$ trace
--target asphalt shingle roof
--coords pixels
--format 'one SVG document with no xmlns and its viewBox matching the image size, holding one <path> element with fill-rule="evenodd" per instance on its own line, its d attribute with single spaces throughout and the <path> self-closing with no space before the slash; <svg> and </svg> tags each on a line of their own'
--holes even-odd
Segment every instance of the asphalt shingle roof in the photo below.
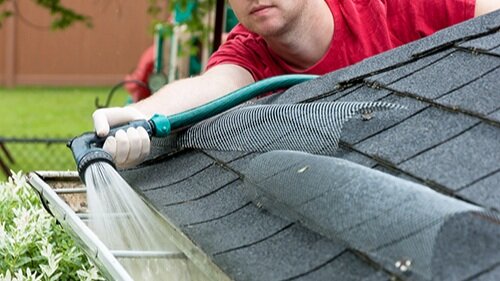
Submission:
<svg viewBox="0 0 500 281">
<path fill-rule="evenodd" d="M 289 103 L 323 101 L 387 101 L 407 106 L 406 110 L 376 112 L 370 120 L 366 121 L 357 116 L 344 125 L 339 150 L 334 156 L 395 175 L 401 178 L 425 185 L 446 196 L 482 207 L 498 215 L 500 209 L 500 11 L 449 28 L 423 39 L 365 60 L 357 64 L 296 86 L 281 94 L 261 99 L 258 103 Z M 397 274 L 394 269 L 369 258 L 365 253 L 319 234 L 298 223 L 276 216 L 254 205 L 246 195 L 242 178 L 250 162 L 260 154 L 252 153 L 184 150 L 167 157 L 156 159 L 132 170 L 121 171 L 126 180 L 135 187 L 198 248 L 205 252 L 212 262 L 234 280 L 333 280 L 368 280 L 387 280 L 396 274 L 399 278 L 412 279 L 411 275 Z M 447 267 L 447 256 L 436 257 L 437 268 L 442 269 L 434 280 L 500 280 L 500 260 L 494 255 L 477 260 L 463 262 L 474 263 L 474 269 L 467 273 L 461 266 Z M 474 232 L 473 226 L 467 228 L 450 222 L 443 231 L 450 236 Z M 482 248 L 464 241 L 462 246 L 472 253 Z M 452 254 L 456 247 L 443 243 L 448 249 L 440 252 Z M 489 246 L 499 247 L 500 237 Z M 499 221 L 491 233 L 498 233 Z M 477 234 L 477 238 L 480 244 L 481 234 Z"/>
</svg>

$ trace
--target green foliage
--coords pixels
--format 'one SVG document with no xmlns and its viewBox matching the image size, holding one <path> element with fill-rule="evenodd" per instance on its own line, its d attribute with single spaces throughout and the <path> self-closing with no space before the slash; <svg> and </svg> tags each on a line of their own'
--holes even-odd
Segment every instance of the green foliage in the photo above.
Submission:
<svg viewBox="0 0 500 281">
<path fill-rule="evenodd" d="M 2 27 L 2 22 L 8 17 L 12 15 L 12 11 L 6 10 L 5 9 L 0 11 L 0 27 Z M 4 5 L 5 0 L 0 0 L 0 7 L 1 7 L 3 3 Z"/>
<path fill-rule="evenodd" d="M 73 23 L 78 22 L 84 23 L 87 27 L 91 27 L 91 22 L 89 17 L 78 13 L 68 8 L 61 5 L 60 0 L 34 0 L 38 5 L 45 8 L 50 11 L 51 14 L 54 18 L 51 25 L 52 29 L 56 30 L 57 29 L 64 29 L 72 25 Z"/>
<path fill-rule="evenodd" d="M 8 17 L 12 15 L 12 12 L 8 11 L 0 11 L 0 27 L 2 26 L 2 22 Z"/>
<path fill-rule="evenodd" d="M 43 8 L 49 11 L 53 19 L 51 23 L 51 28 L 54 30 L 61 30 L 66 28 L 78 22 L 85 24 L 88 27 L 92 27 L 92 23 L 91 18 L 85 15 L 78 13 L 73 10 L 62 5 L 60 0 L 32 0 L 38 5 Z M 5 9 L 2 11 L 0 11 L 0 28 L 4 19 L 15 14 L 11 11 Z M 6 0 L 0 0 L 0 7 L 5 4 Z M 10 0 L 13 1 L 18 1 L 16 0 Z"/>
<path fill-rule="evenodd" d="M 74 242 L 70 237 L 42 207 L 38 196 L 27 184 L 24 176 L 19 173 L 14 175 L 5 183 L 0 183 L 0 233 L 0 280 L 41 280 L 45 281 L 62 280 L 104 280 L 98 273 L 97 269 L 91 264 L 86 256 L 76 247 Z"/>
<path fill-rule="evenodd" d="M 162 7 L 159 3 L 163 0 L 149 0 L 148 12 L 153 18 L 152 23 L 154 27 L 157 23 L 161 23 L 166 31 L 164 35 L 167 37 L 171 37 L 176 26 L 185 26 L 187 33 L 191 34 L 192 38 L 198 38 L 198 40 L 189 40 L 182 46 L 184 51 L 185 50 L 189 51 L 182 54 L 195 54 L 198 50 L 198 42 L 206 42 L 213 28 L 207 23 L 207 16 L 214 10 L 216 1 L 214 0 L 170 0 L 165 8 L 166 10 L 164 14 L 170 15 L 175 18 L 175 12 L 183 12 L 190 11 L 194 2 L 195 6 L 189 16 L 183 16 L 181 22 L 176 22 L 175 20 L 165 21 L 159 18 L 163 11 Z"/>
</svg>

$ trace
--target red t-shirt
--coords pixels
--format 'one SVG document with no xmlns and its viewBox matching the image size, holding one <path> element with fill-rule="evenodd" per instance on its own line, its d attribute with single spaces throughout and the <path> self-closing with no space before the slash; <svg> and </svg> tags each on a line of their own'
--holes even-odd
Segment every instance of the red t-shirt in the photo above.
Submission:
<svg viewBox="0 0 500 281">
<path fill-rule="evenodd" d="M 329 0 L 325 0 L 333 14 L 334 22 L 334 35 L 327 52 L 316 64 L 304 70 L 296 70 L 271 51 L 262 37 L 249 31 L 240 24 L 235 27 L 228 36 L 228 40 L 212 55 L 208 63 L 207 69 L 219 64 L 229 63 L 238 65 L 250 71 L 256 81 L 277 75 L 288 74 L 325 74 L 332 71 L 358 62 L 366 58 L 431 34 L 436 31 L 474 17 L 475 0 Z"/>
</svg>

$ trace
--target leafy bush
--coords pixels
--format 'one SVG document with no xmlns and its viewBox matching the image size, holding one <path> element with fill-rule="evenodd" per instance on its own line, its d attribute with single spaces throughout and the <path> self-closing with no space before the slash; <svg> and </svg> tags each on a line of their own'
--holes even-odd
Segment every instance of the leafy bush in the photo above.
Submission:
<svg viewBox="0 0 500 281">
<path fill-rule="evenodd" d="M 71 238 L 42 207 L 36 192 L 27 185 L 26 178 L 19 173 L 14 175 L 5 183 L 0 183 L 0 280 L 38 280 L 42 281 L 63 280 L 104 280 L 99 274 L 97 269 L 77 247 Z"/>
</svg>

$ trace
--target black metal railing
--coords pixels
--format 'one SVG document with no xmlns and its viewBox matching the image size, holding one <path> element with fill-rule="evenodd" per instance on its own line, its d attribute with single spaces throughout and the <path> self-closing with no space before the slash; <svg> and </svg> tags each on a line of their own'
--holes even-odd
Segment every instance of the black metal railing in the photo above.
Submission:
<svg viewBox="0 0 500 281">
<path fill-rule="evenodd" d="M 70 138 L 4 138 L 0 137 L 0 180 L 6 178 L 11 175 L 11 171 L 20 171 L 27 172 L 41 170 L 75 170 L 76 167 L 70 150 L 65 146 Z"/>
</svg>

